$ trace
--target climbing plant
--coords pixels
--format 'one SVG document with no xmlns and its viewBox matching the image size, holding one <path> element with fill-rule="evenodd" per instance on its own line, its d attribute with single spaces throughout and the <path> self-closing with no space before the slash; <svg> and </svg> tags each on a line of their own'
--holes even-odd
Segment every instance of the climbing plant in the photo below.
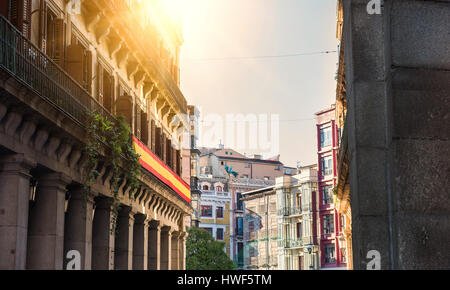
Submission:
<svg viewBox="0 0 450 290">
<path fill-rule="evenodd" d="M 122 180 L 126 180 L 130 200 L 134 200 L 134 194 L 139 186 L 139 182 L 138 178 L 140 171 L 139 155 L 135 151 L 132 145 L 132 137 L 130 127 L 121 115 L 113 121 L 106 119 L 103 115 L 95 113 L 89 113 L 86 126 L 87 130 L 87 141 L 85 149 L 88 159 L 84 171 L 83 181 L 86 198 L 91 192 L 91 188 L 99 175 L 97 168 L 102 148 L 112 169 L 111 187 L 113 198 L 113 203 L 112 210 L 113 214 L 112 231 L 115 231 L 117 218 L 121 202 L 119 191 Z"/>
</svg>

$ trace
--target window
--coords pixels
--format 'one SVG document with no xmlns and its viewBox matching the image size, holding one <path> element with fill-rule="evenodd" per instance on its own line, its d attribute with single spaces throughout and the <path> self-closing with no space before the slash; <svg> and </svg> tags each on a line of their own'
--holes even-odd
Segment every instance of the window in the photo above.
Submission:
<svg viewBox="0 0 450 290">
<path fill-rule="evenodd" d="M 92 81 L 92 53 L 88 50 L 88 46 L 80 41 L 80 38 L 76 36 L 77 33 L 72 29 L 72 44 L 67 47 L 66 68 L 67 72 L 86 90 L 91 93 Z"/>
<path fill-rule="evenodd" d="M 248 225 L 249 229 L 249 232 L 253 232 L 255 230 L 254 225 L 254 221 L 250 221 Z"/>
<path fill-rule="evenodd" d="M 334 233 L 334 218 L 333 214 L 323 215 L 323 233 L 325 234 L 329 234 Z"/>
<path fill-rule="evenodd" d="M 223 207 L 217 207 L 216 210 L 216 217 L 219 218 L 223 218 Z"/>
<path fill-rule="evenodd" d="M 333 173 L 332 156 L 328 156 L 321 159 L 321 172 L 322 176 L 325 176 L 330 175 Z"/>
<path fill-rule="evenodd" d="M 257 255 L 257 251 L 255 247 L 253 246 L 249 246 L 249 256 L 252 257 L 256 257 Z"/>
<path fill-rule="evenodd" d="M 212 217 L 212 206 L 201 206 L 201 213 L 203 217 Z"/>
<path fill-rule="evenodd" d="M 244 246 L 242 242 L 238 242 L 237 245 L 237 256 L 238 264 L 241 265 L 244 263 Z"/>
<path fill-rule="evenodd" d="M 203 185 L 203 190 L 209 190 L 209 186 L 207 185 Z"/>
<path fill-rule="evenodd" d="M 300 193 L 296 195 L 296 204 L 297 208 L 301 209 L 302 202 L 301 201 L 301 195 Z"/>
<path fill-rule="evenodd" d="M 242 175 L 242 178 L 247 179 L 248 179 L 248 175 Z"/>
<path fill-rule="evenodd" d="M 242 196 L 242 194 L 241 193 L 237 193 L 236 198 L 236 209 L 239 210 L 243 210 L 243 201 L 241 200 Z"/>
<path fill-rule="evenodd" d="M 322 204 L 324 205 L 328 205 L 332 203 L 332 199 L 331 194 L 332 187 L 331 185 L 327 185 L 322 187 Z"/>
<path fill-rule="evenodd" d="M 217 186 L 216 189 L 217 192 L 222 192 L 223 190 L 222 186 Z"/>
<path fill-rule="evenodd" d="M 341 229 L 345 229 L 345 224 L 346 226 L 345 221 L 346 223 L 346 218 L 344 214 L 342 214 L 340 215 Z"/>
<path fill-rule="evenodd" d="M 216 233 L 216 240 L 221 240 L 221 242 L 224 238 L 224 230 L 221 228 L 217 228 Z"/>
<path fill-rule="evenodd" d="M 325 244 L 324 247 L 324 254 L 325 264 L 334 263 L 336 262 L 335 255 L 335 248 L 334 244 Z"/>
<path fill-rule="evenodd" d="M 342 261 L 343 263 L 347 263 L 347 257 L 346 248 L 342 248 L 340 249 L 341 253 Z"/>
<path fill-rule="evenodd" d="M 296 227 L 297 225 L 296 231 L 297 229 L 297 239 L 301 239 L 302 237 L 302 223 L 297 223 L 297 224 Z"/>
<path fill-rule="evenodd" d="M 326 147 L 331 145 L 331 127 L 326 127 L 328 128 L 321 129 L 320 132 L 320 148 Z"/>
<path fill-rule="evenodd" d="M 240 236 L 244 235 L 243 234 L 243 218 L 241 217 L 236 217 L 236 234 Z"/>
<path fill-rule="evenodd" d="M 98 74 L 97 78 L 98 86 L 97 88 L 98 92 L 97 100 L 109 111 L 112 112 L 112 109 L 114 101 L 114 78 L 110 72 L 106 69 L 104 65 L 103 66 L 99 60 L 98 70 Z"/>
</svg>

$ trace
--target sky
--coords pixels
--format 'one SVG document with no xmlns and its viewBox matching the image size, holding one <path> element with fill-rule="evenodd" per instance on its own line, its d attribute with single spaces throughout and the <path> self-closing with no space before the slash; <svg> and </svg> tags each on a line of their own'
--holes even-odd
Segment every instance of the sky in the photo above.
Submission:
<svg viewBox="0 0 450 290">
<path fill-rule="evenodd" d="M 317 163 L 317 140 L 314 113 L 331 106 L 335 99 L 337 53 L 283 57 L 258 57 L 263 56 L 280 56 L 337 50 L 336 29 L 336 0 L 177 0 L 181 3 L 177 7 L 182 20 L 184 41 L 180 55 L 181 89 L 189 104 L 198 106 L 201 111 L 200 124 L 203 129 L 200 138 L 200 145 L 217 147 L 219 139 L 227 147 L 233 147 L 243 154 L 264 153 L 264 157 L 279 151 L 281 161 L 288 166 L 296 166 L 297 162 L 304 165 Z M 240 113 L 249 116 L 249 124 L 258 125 L 258 134 L 271 125 L 262 119 L 254 119 L 263 114 L 270 120 L 279 120 L 277 129 L 266 129 L 272 139 L 269 147 L 256 143 L 252 145 L 250 140 L 238 147 L 237 139 L 254 136 L 250 131 L 244 135 L 230 134 L 211 120 L 226 120 L 227 115 L 235 115 Z M 235 124 L 245 124 L 243 120 Z"/>
</svg>

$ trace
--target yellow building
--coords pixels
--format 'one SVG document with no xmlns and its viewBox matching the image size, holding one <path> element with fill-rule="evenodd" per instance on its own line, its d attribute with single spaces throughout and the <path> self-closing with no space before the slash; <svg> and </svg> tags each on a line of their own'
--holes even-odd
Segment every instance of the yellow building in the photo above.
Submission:
<svg viewBox="0 0 450 290">
<path fill-rule="evenodd" d="M 338 180 L 335 193 L 336 197 L 335 201 L 338 212 L 344 215 L 345 219 L 342 233 L 339 238 L 340 248 L 345 248 L 347 253 L 347 269 L 353 269 L 352 231 L 352 219 L 350 203 L 349 165 L 348 150 L 348 144 L 347 131 L 345 127 L 347 110 L 347 99 L 346 94 L 344 48 L 343 25 L 343 12 L 342 1 L 339 0 L 337 10 L 337 37 L 340 42 L 339 48 L 339 62 L 337 76 L 336 101 L 336 118 L 341 140 L 338 155 Z"/>
<path fill-rule="evenodd" d="M 81 258 L 79 269 L 185 269 L 184 247 L 186 236 L 184 218 L 192 213 L 189 187 L 181 178 L 182 167 L 181 145 L 185 134 L 189 132 L 189 124 L 186 117 L 187 103 L 179 88 L 179 50 L 183 41 L 180 24 L 167 13 L 159 0 L 145 1 L 135 0 L 1 0 L 0 8 L 0 122 L 9 124 L 0 131 L 0 208 L 5 209 L 4 221 L 0 227 L 0 269 L 63 269 L 68 265 L 67 254 L 73 250 L 79 251 Z M 85 191 L 85 165 L 91 160 L 85 149 L 89 145 L 88 128 L 91 113 L 99 115 L 115 124 L 119 115 L 123 115 L 130 126 L 135 150 L 141 155 L 137 191 L 131 193 L 127 173 L 131 169 L 112 161 L 107 146 L 100 145 L 94 171 L 98 174 L 89 186 L 89 195 Z M 117 224 L 118 232 L 111 231 L 113 222 Z"/>
</svg>

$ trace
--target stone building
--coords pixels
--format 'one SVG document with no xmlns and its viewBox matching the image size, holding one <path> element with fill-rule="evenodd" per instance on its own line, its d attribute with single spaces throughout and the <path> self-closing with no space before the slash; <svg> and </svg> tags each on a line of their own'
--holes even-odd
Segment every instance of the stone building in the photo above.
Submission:
<svg viewBox="0 0 450 290">
<path fill-rule="evenodd" d="M 347 112 L 347 103 L 346 92 L 345 71 L 344 44 L 342 35 L 343 29 L 343 12 L 342 1 L 338 1 L 337 12 L 337 38 L 340 42 L 339 47 L 339 58 L 337 74 L 335 116 L 339 134 L 338 135 L 341 141 L 339 144 L 339 150 L 337 156 L 337 180 L 335 205 L 337 210 L 342 216 L 342 223 L 341 233 L 339 237 L 340 248 L 345 249 L 347 256 L 347 269 L 352 271 L 353 267 L 352 229 L 352 219 L 350 203 L 351 198 L 350 194 L 348 148 L 348 130 L 345 130 L 345 123 Z"/>
<path fill-rule="evenodd" d="M 199 121 L 200 113 L 198 109 L 194 106 L 188 106 L 188 111 L 190 126 L 190 139 L 189 137 L 190 145 L 189 155 L 190 164 L 188 165 L 190 170 L 191 203 L 194 211 L 192 217 L 191 225 L 195 227 L 199 226 L 200 215 L 201 209 L 201 201 L 200 203 L 201 196 L 201 192 L 199 184 L 200 170 L 200 155 L 201 153 L 198 147 L 199 133 Z"/>
<path fill-rule="evenodd" d="M 245 210 L 244 203 L 241 199 L 244 192 L 252 191 L 260 188 L 264 188 L 275 184 L 275 180 L 257 179 L 250 179 L 231 176 L 229 178 L 229 190 L 232 200 L 231 202 L 232 212 L 231 220 L 233 233 L 232 238 L 234 247 L 231 250 L 235 261 L 238 269 L 242 269 L 244 266 L 244 228 Z"/>
<path fill-rule="evenodd" d="M 318 238 L 316 199 L 318 182 L 317 165 L 299 167 L 298 175 L 290 176 L 285 176 L 277 178 L 275 187 L 276 195 L 276 203 L 278 222 L 278 268 L 284 270 L 301 270 L 320 269 L 320 250 Z"/>
<path fill-rule="evenodd" d="M 344 93 L 338 92 L 338 98 L 347 102 L 346 117 L 343 135 L 347 143 L 342 142 L 345 161 L 340 174 L 343 178 L 339 194 L 347 195 L 345 185 L 348 173 L 352 226 L 353 269 L 450 269 L 450 201 L 448 191 L 450 178 L 449 145 L 450 125 L 448 121 L 450 82 L 450 38 L 447 33 L 450 29 L 450 1 L 425 1 L 403 0 L 375 1 L 375 7 L 368 7 L 368 1 L 354 0 L 343 0 L 341 8 L 343 16 L 341 46 L 345 66 L 338 76 L 344 76 L 337 84 L 345 83 Z"/>
<path fill-rule="evenodd" d="M 183 41 L 179 25 L 164 15 L 160 7 L 152 2 L 117 0 L 108 1 L 20 0 L 2 0 L 0 7 L 0 216 L 0 269 L 64 269 L 73 252 L 81 255 L 81 269 L 185 269 L 184 249 L 186 235 L 184 217 L 192 213 L 189 186 L 180 178 L 182 170 L 181 146 L 183 134 L 189 130 L 186 118 L 187 103 L 179 88 L 179 48 Z M 118 216 L 114 216 L 111 183 L 112 174 L 110 158 L 102 151 L 96 168 L 98 175 L 87 197 L 83 189 L 83 171 L 88 158 L 84 150 L 87 141 L 86 125 L 88 113 L 96 113 L 113 122 L 119 114 L 124 116 L 133 134 L 133 146 L 141 156 L 141 174 L 139 178 L 139 189 L 132 198 L 128 198 L 128 181 L 122 177 L 119 192 L 121 202 Z M 112 222 L 116 219 L 117 231 L 112 230 Z"/>
<path fill-rule="evenodd" d="M 244 233 L 243 237 L 244 245 L 244 252 L 243 256 L 244 264 L 243 269 L 250 270 L 275 270 L 279 269 L 278 258 L 278 241 L 277 206 L 277 198 L 275 190 L 275 186 L 270 186 L 243 193 L 242 194 L 242 200 L 245 208 L 244 221 Z"/>
</svg>

